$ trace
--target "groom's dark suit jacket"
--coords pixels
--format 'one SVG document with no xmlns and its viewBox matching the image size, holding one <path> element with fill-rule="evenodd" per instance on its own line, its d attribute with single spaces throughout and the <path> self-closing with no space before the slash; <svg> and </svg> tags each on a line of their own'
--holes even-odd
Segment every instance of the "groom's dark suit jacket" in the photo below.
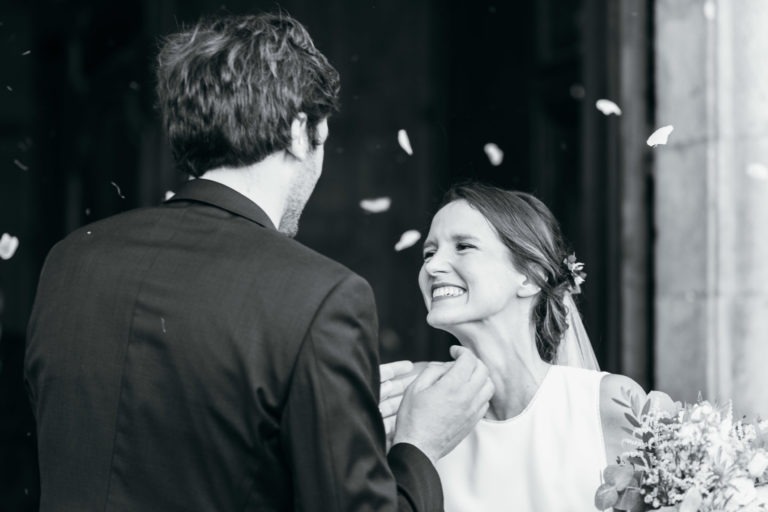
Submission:
<svg viewBox="0 0 768 512">
<path fill-rule="evenodd" d="M 386 457 L 383 427 L 378 409 L 377 318 L 371 288 L 360 276 L 277 232 L 265 213 L 247 198 L 222 185 L 204 179 L 187 182 L 171 200 L 158 207 L 131 211 L 76 230 L 51 250 L 42 273 L 29 328 L 25 371 L 38 429 L 42 511 L 283 511 L 442 510 L 442 490 L 434 468 L 420 450 L 406 444 L 396 445 Z"/>
</svg>

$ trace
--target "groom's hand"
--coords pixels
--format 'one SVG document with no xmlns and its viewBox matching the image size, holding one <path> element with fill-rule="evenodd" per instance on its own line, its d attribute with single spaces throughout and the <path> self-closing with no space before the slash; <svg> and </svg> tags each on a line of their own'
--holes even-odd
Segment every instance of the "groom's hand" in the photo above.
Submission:
<svg viewBox="0 0 768 512">
<path fill-rule="evenodd" d="M 391 446 L 395 429 L 396 415 L 406 389 L 418 376 L 428 363 L 415 363 L 405 360 L 380 365 L 380 382 L 381 380 L 379 407 L 385 427 L 387 452 Z"/>
<path fill-rule="evenodd" d="M 453 346 L 450 353 L 456 360 L 452 363 L 430 363 L 406 390 L 397 414 L 396 426 L 393 443 L 405 442 L 415 446 L 428 456 L 433 463 L 449 453 L 474 427 L 487 411 L 494 389 L 486 367 L 470 350 L 459 346 Z"/>
</svg>

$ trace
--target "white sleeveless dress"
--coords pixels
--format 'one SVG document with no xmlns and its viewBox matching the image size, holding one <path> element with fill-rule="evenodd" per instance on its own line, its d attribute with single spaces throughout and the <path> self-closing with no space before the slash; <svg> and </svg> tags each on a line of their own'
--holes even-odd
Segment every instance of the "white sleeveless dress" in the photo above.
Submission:
<svg viewBox="0 0 768 512">
<path fill-rule="evenodd" d="M 552 366 L 526 409 L 516 417 L 503 421 L 481 420 L 471 434 L 437 464 L 444 492 L 446 512 L 476 512 L 499 511 L 522 512 L 595 512 L 594 495 L 601 482 L 601 474 L 607 463 L 599 408 L 601 379 L 607 373 L 562 366 Z"/>
</svg>

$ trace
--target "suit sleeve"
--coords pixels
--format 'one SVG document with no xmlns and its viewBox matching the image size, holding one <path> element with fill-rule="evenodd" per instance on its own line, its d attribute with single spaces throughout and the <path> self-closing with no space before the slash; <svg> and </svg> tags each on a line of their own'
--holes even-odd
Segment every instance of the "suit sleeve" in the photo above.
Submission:
<svg viewBox="0 0 768 512">
<path fill-rule="evenodd" d="M 339 283 L 323 302 L 304 340 L 293 374 L 283 418 L 282 442 L 292 466 L 295 494 L 295 509 L 302 511 L 435 511 L 443 509 L 442 489 L 437 472 L 427 457 L 414 446 L 403 444 L 393 446 L 388 457 L 385 453 L 385 434 L 378 406 L 379 380 L 376 309 L 371 290 L 366 281 L 353 274 Z"/>
</svg>

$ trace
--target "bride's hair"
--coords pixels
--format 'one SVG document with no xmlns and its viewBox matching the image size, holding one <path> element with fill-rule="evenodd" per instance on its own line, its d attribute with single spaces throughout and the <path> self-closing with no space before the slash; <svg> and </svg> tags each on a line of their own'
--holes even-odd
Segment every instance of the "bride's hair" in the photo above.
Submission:
<svg viewBox="0 0 768 512">
<path fill-rule="evenodd" d="M 558 222 L 546 206 L 534 196 L 523 192 L 506 190 L 475 182 L 454 185 L 444 196 L 441 207 L 451 202 L 463 199 L 486 218 L 510 251 L 513 265 L 541 289 L 532 310 L 532 320 L 535 324 L 536 344 L 540 357 L 546 362 L 554 362 L 558 347 L 567 328 L 567 309 L 563 298 L 572 285 L 567 268 L 564 264 L 567 252 Z"/>
</svg>

